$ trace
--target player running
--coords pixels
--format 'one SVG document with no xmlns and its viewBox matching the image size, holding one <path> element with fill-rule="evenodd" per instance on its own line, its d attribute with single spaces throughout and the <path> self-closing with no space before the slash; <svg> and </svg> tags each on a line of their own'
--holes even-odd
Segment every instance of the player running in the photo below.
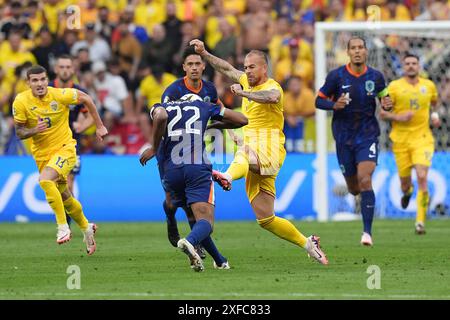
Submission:
<svg viewBox="0 0 450 320">
<path fill-rule="evenodd" d="M 196 94 L 188 94 L 179 100 L 155 105 L 151 109 L 150 114 L 153 120 L 153 145 L 142 154 L 140 161 L 143 166 L 152 158 L 161 145 L 163 153 L 163 162 L 159 164 L 163 169 L 163 182 L 165 189 L 171 193 L 171 201 L 177 206 L 187 206 L 191 208 L 195 217 L 196 221 L 187 237 L 179 240 L 177 245 L 189 258 L 192 268 L 198 272 L 204 270 L 203 262 L 194 247 L 201 243 L 207 250 L 212 247 L 205 246 L 205 241 L 212 241 L 210 235 L 213 229 L 214 215 L 214 187 L 212 179 L 212 166 L 206 155 L 204 137 L 209 119 L 225 120 L 239 127 L 247 125 L 247 119 L 243 114 L 230 110 L 218 105 L 205 102 Z M 208 252 L 214 257 L 214 268 L 229 269 L 228 261 L 218 251 L 214 245 L 215 252 Z"/>
<path fill-rule="evenodd" d="M 284 122 L 283 111 L 283 91 L 280 85 L 267 75 L 268 61 L 266 56 L 262 51 L 254 50 L 245 56 L 244 67 L 245 73 L 236 69 L 229 63 L 207 52 L 202 41 L 195 39 L 190 42 L 199 54 L 218 71 L 239 83 L 231 86 L 231 91 L 235 94 L 242 97 L 242 110 L 249 120 L 249 124 L 243 129 L 244 137 L 241 146 L 236 154 L 234 160 L 225 173 L 213 172 L 213 178 L 226 190 L 230 190 L 232 181 L 246 177 L 246 192 L 250 203 L 256 216 L 258 224 L 263 228 L 273 233 L 279 237 L 303 248 L 320 263 L 329 264 L 327 259 L 319 244 L 319 237 L 313 235 L 307 238 L 288 220 L 275 216 L 274 211 L 275 191 L 275 181 L 286 154 L 284 147 L 285 138 L 282 130 Z M 219 129 L 226 128 L 233 128 L 233 125 L 225 122 L 220 122 L 210 127 Z"/>
<path fill-rule="evenodd" d="M 332 128 L 334 138 L 336 142 L 336 150 L 339 165 L 346 181 L 348 191 L 355 196 L 361 194 L 361 211 L 364 225 L 361 244 L 368 246 L 373 246 L 372 230 L 375 202 L 375 196 L 372 185 L 372 175 L 376 167 L 378 155 L 378 138 L 380 134 L 379 124 L 375 116 L 376 104 L 376 97 L 380 98 L 383 108 L 392 108 L 392 102 L 389 98 L 383 75 L 379 71 L 367 66 L 366 61 L 368 53 L 365 41 L 362 37 L 352 37 L 347 44 L 347 53 L 350 58 L 350 63 L 333 70 L 328 74 L 324 85 L 319 91 L 315 106 L 320 109 L 333 111 Z"/>
<path fill-rule="evenodd" d="M 86 94 L 79 90 L 70 88 L 62 89 L 48 87 L 47 71 L 42 66 L 33 66 L 27 72 L 27 81 L 30 89 L 17 95 L 13 103 L 13 111 L 16 134 L 21 139 L 32 138 L 31 151 L 39 171 L 39 184 L 45 193 L 47 201 L 55 213 L 57 225 L 57 243 L 61 244 L 70 240 L 72 235 L 66 219 L 66 211 L 77 224 L 83 232 L 88 255 L 92 255 L 96 249 L 94 234 L 96 230 L 96 225 L 88 222 L 83 212 L 80 202 L 75 199 L 67 187 L 67 177 L 76 163 L 76 141 L 73 139 L 68 120 L 70 111 L 69 106 L 75 104 L 82 104 L 86 106 L 93 117 L 97 128 L 96 133 L 99 140 L 108 133 L 102 122 L 92 99 Z"/>
<path fill-rule="evenodd" d="M 77 161 L 71 172 L 67 175 L 67 182 L 69 190 L 73 195 L 73 187 L 75 179 L 75 176 L 79 175 L 81 170 L 81 159 L 79 155 L 80 154 L 81 140 L 81 133 L 94 124 L 93 118 L 88 112 L 87 108 L 82 104 L 78 104 L 76 105 L 69 105 L 70 110 L 69 117 L 69 125 L 73 135 L 73 137 L 76 141 Z M 56 75 L 56 79 L 49 83 L 49 87 L 60 88 L 73 88 L 85 92 L 87 91 L 73 81 L 74 73 L 73 60 L 70 55 L 61 55 L 56 59 L 54 71 Z"/>
<path fill-rule="evenodd" d="M 382 110 L 380 114 L 381 118 L 392 122 L 392 130 L 389 136 L 393 142 L 393 151 L 401 183 L 401 189 L 403 193 L 401 200 L 402 209 L 407 209 L 413 190 L 411 171 L 413 167 L 416 171 L 418 183 L 417 204 L 417 210 L 415 228 L 416 234 L 424 234 L 426 215 L 428 208 L 429 198 L 427 178 L 434 151 L 434 139 L 429 125 L 430 117 L 430 107 L 432 105 L 431 122 L 434 127 L 439 127 L 441 123 L 437 112 L 437 104 L 438 96 L 436 87 L 432 81 L 419 76 L 420 69 L 418 56 L 408 53 L 403 59 L 403 77 L 390 83 L 388 87 L 389 95 L 393 102 L 393 111 L 389 112 Z"/>
</svg>

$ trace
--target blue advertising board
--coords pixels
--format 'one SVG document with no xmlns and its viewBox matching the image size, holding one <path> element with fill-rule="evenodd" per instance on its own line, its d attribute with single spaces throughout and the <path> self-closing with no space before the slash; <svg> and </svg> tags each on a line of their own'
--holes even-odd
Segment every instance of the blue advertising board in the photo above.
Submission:
<svg viewBox="0 0 450 320">
<path fill-rule="evenodd" d="M 76 179 L 75 195 L 79 198 L 89 219 L 95 221 L 162 221 L 165 217 L 162 208 L 164 193 L 161 186 L 155 160 L 148 163 L 146 167 L 141 167 L 137 156 L 82 156 L 82 166 L 81 173 Z M 337 191 L 345 182 L 338 166 L 335 154 L 328 157 L 329 169 L 329 191 L 324 190 L 315 184 L 314 154 L 289 154 L 276 181 L 277 193 L 275 211 L 280 216 L 296 219 L 316 219 L 316 204 L 323 199 L 324 194 L 328 191 L 330 207 L 330 218 L 339 213 L 346 212 L 353 212 L 354 197 Z M 32 157 L 0 157 L 0 221 L 54 221 L 53 213 L 45 200 L 45 196 L 38 183 L 38 173 Z M 378 216 L 398 218 L 414 216 L 416 207 L 414 197 L 406 211 L 400 208 L 401 193 L 394 160 L 391 153 L 380 154 L 380 161 L 373 178 L 373 186 L 377 198 L 376 211 Z M 232 191 L 226 192 L 216 185 L 216 220 L 251 220 L 255 219 L 245 193 L 245 180 L 234 181 Z M 438 205 L 449 206 L 450 170 L 446 169 L 450 161 L 450 153 L 436 153 L 433 159 L 433 165 L 430 170 L 429 179 L 431 198 L 431 210 Z M 227 165 L 222 165 L 217 169 L 224 169 Z M 183 219 L 184 214 L 179 214 L 178 218 Z"/>
</svg>

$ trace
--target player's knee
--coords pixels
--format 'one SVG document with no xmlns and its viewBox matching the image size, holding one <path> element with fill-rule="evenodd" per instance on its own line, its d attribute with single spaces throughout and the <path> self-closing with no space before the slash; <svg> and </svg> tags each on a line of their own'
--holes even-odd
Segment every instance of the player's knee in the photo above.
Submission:
<svg viewBox="0 0 450 320">
<path fill-rule="evenodd" d="M 417 174 L 417 179 L 419 184 L 426 184 L 427 182 L 427 172 L 425 171 L 418 171 Z"/>
<path fill-rule="evenodd" d="M 372 188 L 372 184 L 371 177 L 370 175 L 360 175 L 362 176 L 358 176 L 358 182 L 360 191 L 361 190 L 367 190 Z"/>
<path fill-rule="evenodd" d="M 169 200 L 168 202 L 167 198 L 165 202 L 167 208 L 170 210 L 171 210 L 171 211 L 176 209 L 175 205 Z"/>
</svg>

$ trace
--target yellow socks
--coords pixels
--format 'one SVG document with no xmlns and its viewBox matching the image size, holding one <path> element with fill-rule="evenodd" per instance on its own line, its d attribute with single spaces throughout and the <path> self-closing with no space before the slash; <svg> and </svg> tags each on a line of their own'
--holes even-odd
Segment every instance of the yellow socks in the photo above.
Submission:
<svg viewBox="0 0 450 320">
<path fill-rule="evenodd" d="M 417 208 L 416 223 L 420 223 L 424 224 L 426 219 L 426 215 L 428 208 L 429 200 L 429 196 L 428 192 L 424 192 L 420 190 L 418 190 L 417 197 Z"/>
<path fill-rule="evenodd" d="M 249 163 L 248 156 L 242 151 L 240 150 L 236 152 L 236 153 L 233 161 L 229 167 L 226 172 L 232 179 L 232 180 L 236 180 L 244 177 L 247 175 L 249 168 Z"/>
<path fill-rule="evenodd" d="M 58 225 L 67 224 L 67 221 L 63 203 L 62 197 L 57 187 L 56 183 L 50 180 L 43 180 L 39 182 L 41 187 L 45 193 L 47 201 L 54 212 L 56 217 L 56 221 Z"/>
<path fill-rule="evenodd" d="M 65 208 L 67 212 L 74 221 L 75 221 L 82 231 L 86 231 L 88 227 L 88 221 L 84 215 L 81 203 L 73 197 L 69 198 L 63 202 Z"/>
<path fill-rule="evenodd" d="M 288 241 L 304 248 L 308 239 L 301 233 L 299 231 L 291 222 L 285 219 L 273 215 L 267 218 L 257 220 L 258 224 L 263 228 L 273 233 L 279 237 Z"/>
</svg>

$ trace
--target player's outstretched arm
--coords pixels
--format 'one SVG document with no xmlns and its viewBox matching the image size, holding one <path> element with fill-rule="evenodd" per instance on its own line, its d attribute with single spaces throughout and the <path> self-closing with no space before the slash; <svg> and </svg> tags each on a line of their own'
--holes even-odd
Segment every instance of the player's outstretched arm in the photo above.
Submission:
<svg viewBox="0 0 450 320">
<path fill-rule="evenodd" d="M 27 128 L 26 125 L 21 123 L 15 122 L 15 131 L 18 138 L 22 140 L 25 139 L 29 138 L 35 135 L 44 131 L 48 128 L 48 122 L 44 121 L 41 117 L 40 119 L 39 117 L 37 126 L 32 128 Z"/>
<path fill-rule="evenodd" d="M 168 117 L 167 111 L 161 106 L 153 106 L 151 113 L 151 118 L 153 119 L 153 123 L 152 142 L 149 147 L 142 153 L 139 160 L 142 166 L 145 166 L 148 161 L 152 159 L 155 155 L 158 149 L 166 130 Z"/>
<path fill-rule="evenodd" d="M 85 105 L 93 119 L 97 129 L 96 130 L 97 139 L 102 140 L 104 139 L 102 138 L 108 134 L 108 132 L 101 119 L 99 115 L 96 107 L 91 97 L 87 94 L 79 90 L 77 90 L 78 98 L 78 102 Z"/>
<path fill-rule="evenodd" d="M 256 91 L 252 92 L 243 90 L 241 84 L 233 84 L 230 88 L 232 93 L 238 96 L 244 97 L 256 102 L 263 104 L 274 104 L 278 103 L 281 97 L 281 93 L 277 89 Z"/>
<path fill-rule="evenodd" d="M 191 41 L 188 44 L 194 46 L 196 52 L 200 55 L 216 70 L 221 73 L 222 73 L 234 81 L 239 83 L 239 79 L 243 73 L 243 72 L 236 69 L 228 62 L 213 55 L 206 51 L 204 44 L 201 40 L 195 39 Z"/>
</svg>

